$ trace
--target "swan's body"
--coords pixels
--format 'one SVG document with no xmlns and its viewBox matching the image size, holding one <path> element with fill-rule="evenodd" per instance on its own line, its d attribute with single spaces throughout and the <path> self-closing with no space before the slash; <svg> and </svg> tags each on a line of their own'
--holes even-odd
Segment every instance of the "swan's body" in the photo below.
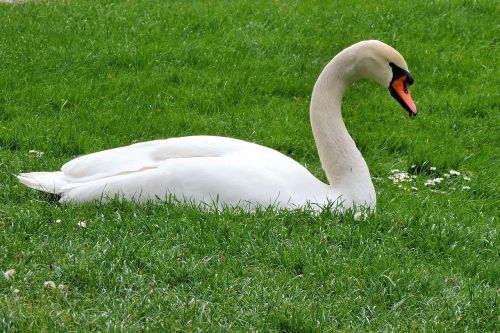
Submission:
<svg viewBox="0 0 500 333">
<path fill-rule="evenodd" d="M 82 202 L 116 194 L 123 195 L 128 199 L 143 200 L 162 198 L 170 194 L 197 202 L 211 203 L 216 201 L 222 204 L 247 206 L 276 204 L 280 206 L 302 206 L 308 201 L 324 204 L 329 193 L 331 201 L 337 197 L 326 185 L 318 180 L 304 167 L 290 158 L 274 150 L 255 144 L 235 139 L 211 136 L 191 136 L 146 142 L 99 152 L 79 157 L 64 165 L 59 173 L 35 173 L 19 176 L 22 183 L 36 179 L 39 183 L 33 182 L 29 184 L 42 190 L 62 195 L 61 201 L 73 201 Z"/>
<path fill-rule="evenodd" d="M 235 206 L 252 209 L 258 206 L 272 205 L 283 208 L 294 208 L 306 205 L 319 209 L 328 203 L 336 204 L 339 209 L 347 209 L 353 206 L 375 208 L 376 201 L 375 192 L 366 163 L 345 128 L 340 111 L 341 100 L 347 85 L 359 78 L 370 78 L 388 86 L 394 81 L 394 73 L 390 71 L 389 62 L 406 72 L 406 64 L 399 53 L 387 45 L 377 41 L 365 41 L 354 45 L 341 52 L 325 67 L 313 90 L 311 105 L 311 122 L 321 161 L 330 184 L 323 183 L 297 162 L 274 150 L 255 144 L 235 139 L 211 136 L 193 136 L 146 142 L 99 152 L 79 157 L 65 164 L 60 171 L 26 173 L 18 175 L 20 182 L 34 189 L 61 195 L 60 201 L 84 202 L 115 197 L 142 201 L 154 199 L 164 199 L 169 196 L 201 203 Z M 377 68 L 383 60 L 387 68 Z"/>
</svg>

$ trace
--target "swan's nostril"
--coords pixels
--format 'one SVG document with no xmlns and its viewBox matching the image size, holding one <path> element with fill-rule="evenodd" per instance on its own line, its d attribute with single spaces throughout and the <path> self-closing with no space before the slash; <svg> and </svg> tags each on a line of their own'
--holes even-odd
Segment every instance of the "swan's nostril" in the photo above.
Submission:
<svg viewBox="0 0 500 333">
<path fill-rule="evenodd" d="M 408 94 L 407 82 L 405 81 L 403 81 L 403 89 L 405 94 Z"/>
</svg>

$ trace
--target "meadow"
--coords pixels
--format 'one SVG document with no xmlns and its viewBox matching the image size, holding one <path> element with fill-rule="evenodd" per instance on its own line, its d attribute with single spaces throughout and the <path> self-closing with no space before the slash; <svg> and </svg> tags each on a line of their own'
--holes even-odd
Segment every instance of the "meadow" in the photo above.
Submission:
<svg viewBox="0 0 500 333">
<path fill-rule="evenodd" d="M 0 4 L 0 271 L 6 275 L 0 277 L 0 332 L 104 331 L 311 332 L 413 332 L 494 332 L 499 330 L 500 264 L 499 255 L 500 117 L 499 96 L 499 4 L 495 1 L 259 1 L 31 1 L 15 4 Z M 234 209 L 208 211 L 174 200 L 140 205 L 129 202 L 92 203 L 83 205 L 59 204 L 57 198 L 20 186 L 13 173 L 56 169 L 75 156 L 147 140 L 197 134 L 230 136 L 269 146 L 293 157 L 325 181 L 309 125 L 309 101 L 313 84 L 325 64 L 343 48 L 364 39 L 380 39 L 401 51 L 415 80 L 411 91 L 420 113 L 411 120 L 384 88 L 372 82 L 355 82 L 344 99 L 343 114 L 347 126 L 369 166 L 377 192 L 377 214 L 356 221 L 351 214 L 339 215 L 327 209 L 317 216 L 305 210 L 279 211 L 271 208 L 249 213 Z"/>
</svg>

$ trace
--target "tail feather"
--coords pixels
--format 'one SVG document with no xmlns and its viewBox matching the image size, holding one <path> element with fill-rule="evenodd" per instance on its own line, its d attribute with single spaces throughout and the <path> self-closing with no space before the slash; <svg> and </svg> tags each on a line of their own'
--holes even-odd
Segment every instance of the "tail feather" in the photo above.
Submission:
<svg viewBox="0 0 500 333">
<path fill-rule="evenodd" d="M 58 171 L 56 172 L 42 172 L 22 173 L 16 176 L 21 183 L 33 189 L 45 192 L 56 194 L 61 194 L 62 190 L 62 187 L 68 183 L 62 171 Z"/>
</svg>

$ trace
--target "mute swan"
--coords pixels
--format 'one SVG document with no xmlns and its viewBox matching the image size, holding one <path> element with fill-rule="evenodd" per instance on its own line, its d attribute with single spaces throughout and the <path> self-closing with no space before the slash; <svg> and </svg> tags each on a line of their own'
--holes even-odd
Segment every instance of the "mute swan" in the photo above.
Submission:
<svg viewBox="0 0 500 333">
<path fill-rule="evenodd" d="M 327 203 L 334 203 L 341 211 L 354 207 L 366 207 L 374 211 L 376 203 L 376 196 L 367 165 L 344 125 L 341 113 L 341 101 L 347 87 L 354 81 L 360 79 L 371 79 L 389 89 L 390 93 L 412 117 L 416 112 L 416 107 L 408 90 L 413 81 L 404 58 L 396 50 L 380 41 L 372 40 L 357 43 L 343 50 L 326 65 L 316 82 L 312 94 L 310 110 L 311 125 L 322 165 L 330 185 L 321 182 L 296 161 L 270 148 L 231 138 L 212 136 L 191 136 L 145 142 L 94 153 L 76 158 L 62 166 L 61 171 L 21 173 L 17 177 L 22 184 L 34 189 L 60 195 L 60 202 L 84 202 L 117 196 L 121 198 L 142 201 L 166 198 L 170 195 L 199 203 L 212 203 L 216 201 L 219 205 L 238 206 L 251 210 L 258 206 L 274 205 L 281 208 L 301 207 L 308 204 L 318 210 Z"/>
</svg>

